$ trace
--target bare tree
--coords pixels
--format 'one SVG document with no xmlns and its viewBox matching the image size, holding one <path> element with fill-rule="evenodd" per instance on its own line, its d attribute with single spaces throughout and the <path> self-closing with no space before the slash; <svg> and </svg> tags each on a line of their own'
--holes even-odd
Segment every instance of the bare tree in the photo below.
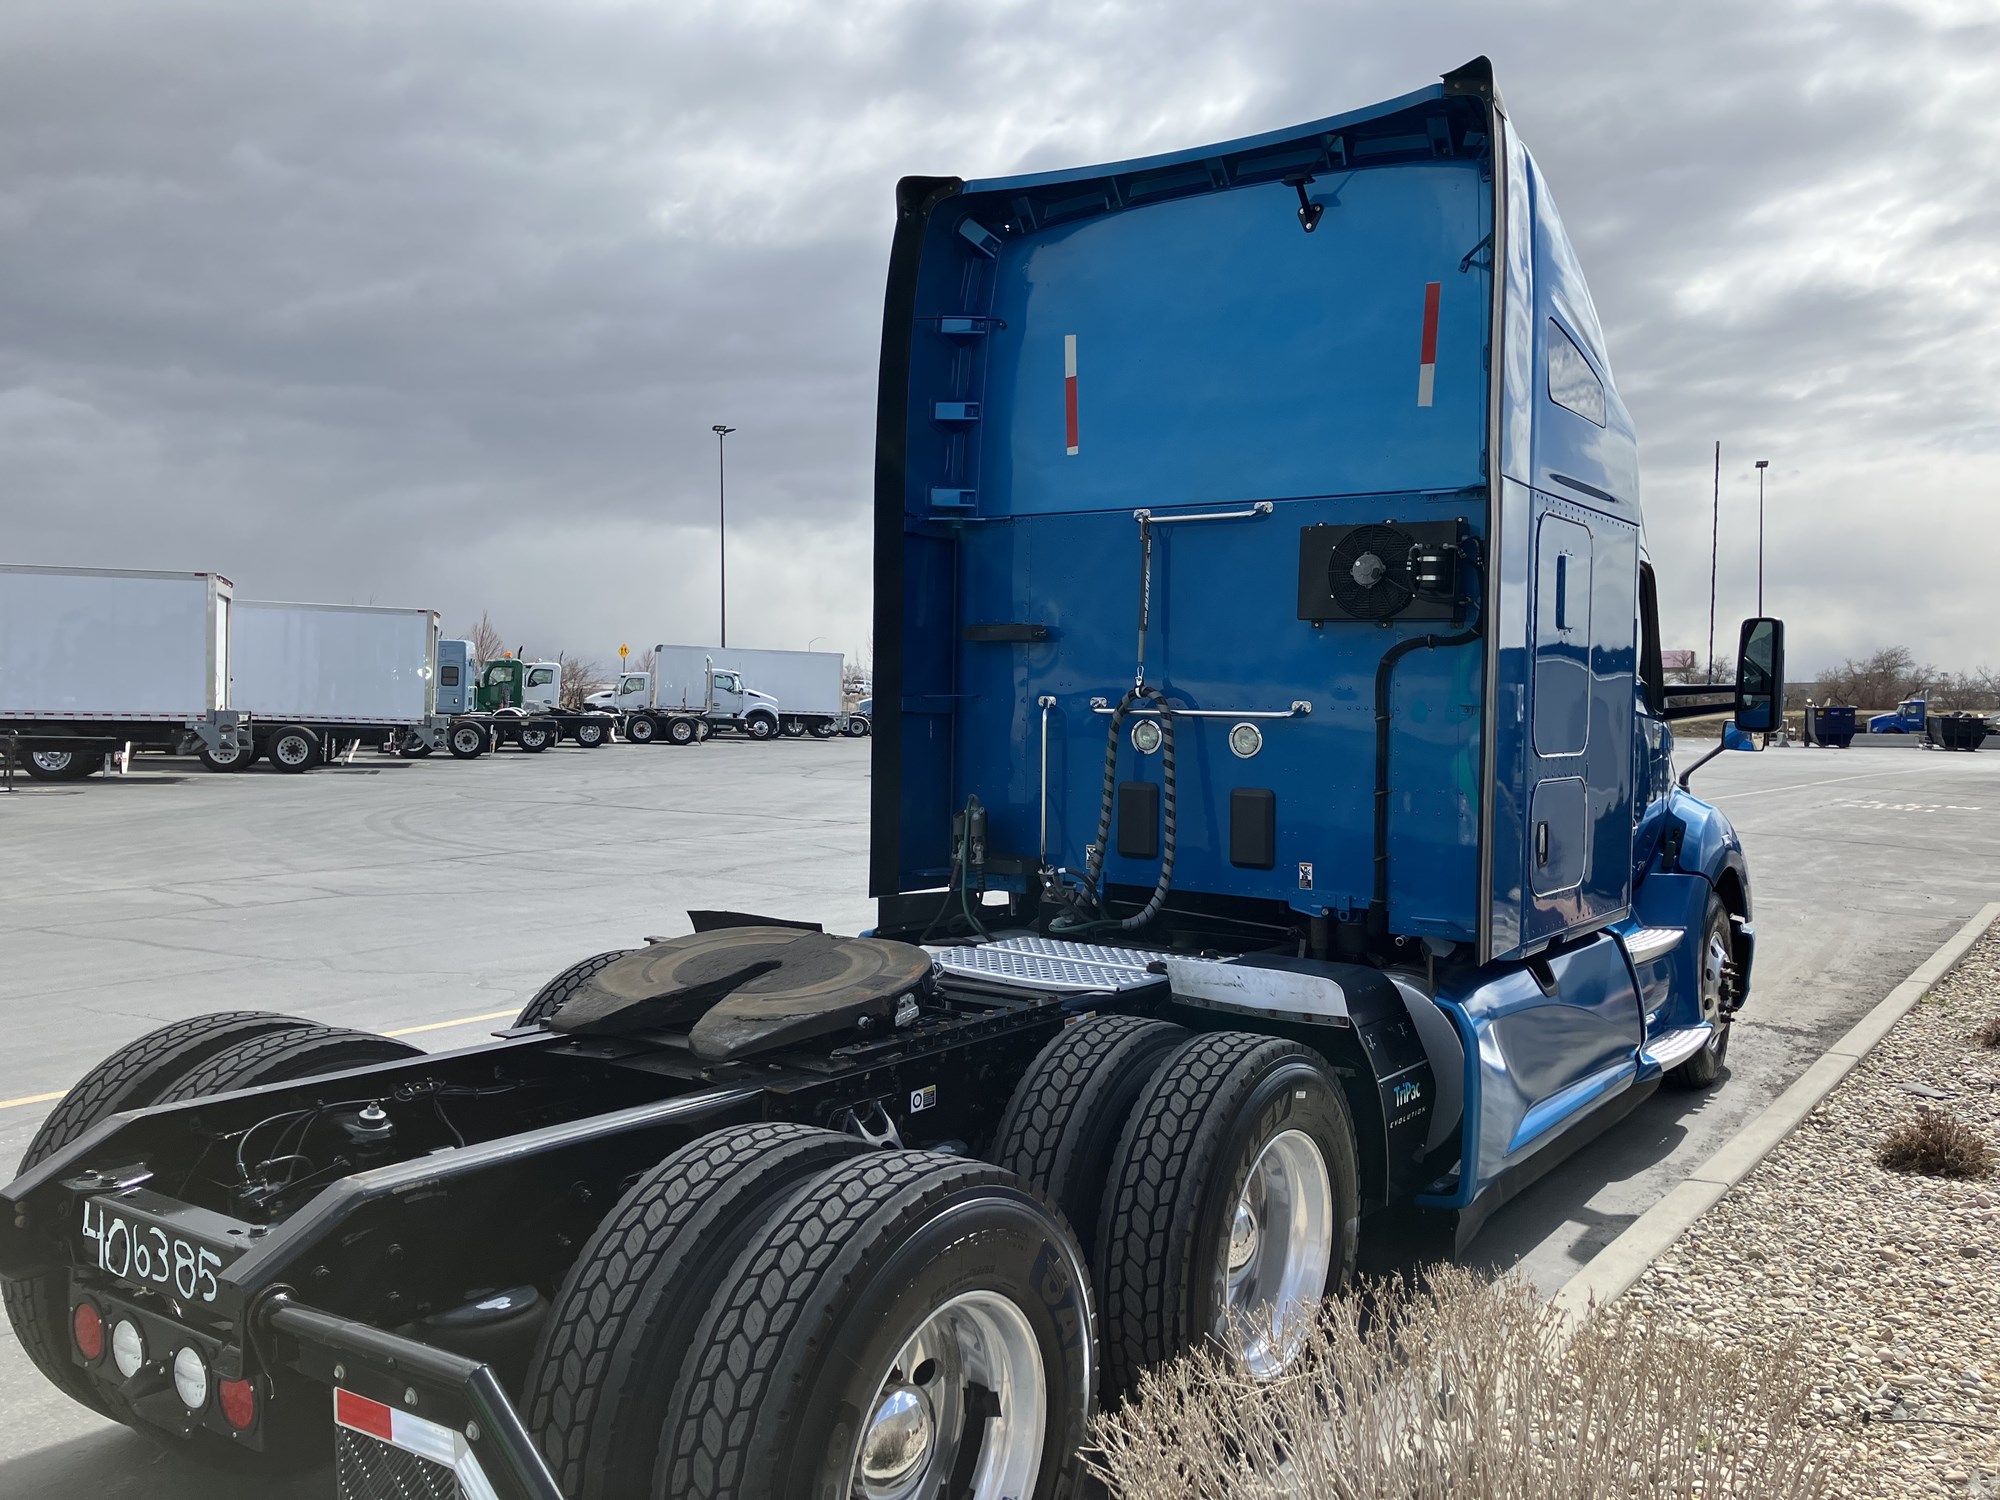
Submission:
<svg viewBox="0 0 2000 1500">
<path fill-rule="evenodd" d="M 1886 709 L 1922 692 L 1941 677 L 1932 666 L 1919 664 L 1907 646 L 1887 646 L 1860 660 L 1848 659 L 1839 666 L 1821 673 L 1814 695 L 1819 702 L 1848 704 L 1866 708 Z"/>
<path fill-rule="evenodd" d="M 603 670 L 596 662 L 564 655 L 560 657 L 559 702 L 562 709 L 575 711 L 582 708 L 584 696 L 598 685 Z"/>
<path fill-rule="evenodd" d="M 482 663 L 498 659 L 504 650 L 504 638 L 487 613 L 483 611 L 479 621 L 465 636 L 472 644 L 474 658 Z"/>
<path fill-rule="evenodd" d="M 655 646 L 647 648 L 631 660 L 631 665 L 627 670 L 644 673 L 650 676 L 657 670 L 659 651 Z"/>
</svg>

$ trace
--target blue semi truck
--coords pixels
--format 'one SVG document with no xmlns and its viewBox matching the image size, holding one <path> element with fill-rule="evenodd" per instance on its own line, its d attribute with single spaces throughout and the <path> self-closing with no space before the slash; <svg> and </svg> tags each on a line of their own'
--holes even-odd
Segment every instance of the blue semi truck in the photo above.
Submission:
<svg viewBox="0 0 2000 1500">
<path fill-rule="evenodd" d="M 692 934 L 580 959 L 493 1042 L 450 1053 L 250 1010 L 183 1022 L 122 1048 L 70 1092 L 36 1137 L 0 1216 L 0 1268 L 20 1343 L 56 1385 L 194 1460 L 271 1471 L 331 1458 L 347 1496 L 917 1496 L 1047 1500 L 1075 1492 L 1089 1415 L 1177 1350 L 1220 1339 L 1256 1378 L 1290 1367 L 1304 1320 L 1351 1276 L 1363 1243 L 1425 1216 L 1455 1236 L 1664 1082 L 1715 1084 L 1753 972 L 1750 874 L 1736 833 L 1674 773 L 1672 719 L 1729 711 L 1722 749 L 1773 728 L 1783 695 L 1782 627 L 1746 621 L 1730 689 L 1667 688 L 1639 509 L 1636 445 L 1573 248 L 1481 59 L 1406 97 L 1280 132 L 1145 160 L 995 181 L 913 177 L 899 185 L 882 342 L 877 459 L 872 933 L 849 938 L 753 913 L 692 912 Z"/>
</svg>

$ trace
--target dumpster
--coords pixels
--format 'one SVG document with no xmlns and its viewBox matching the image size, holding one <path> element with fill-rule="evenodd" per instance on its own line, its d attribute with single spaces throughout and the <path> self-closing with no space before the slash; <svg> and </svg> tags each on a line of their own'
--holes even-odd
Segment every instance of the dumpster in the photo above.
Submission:
<svg viewBox="0 0 2000 1500">
<path fill-rule="evenodd" d="M 1854 706 L 1808 706 L 1806 717 L 1806 741 L 1808 745 L 1835 748 L 1849 748 L 1856 733 L 1856 710 Z"/>
<path fill-rule="evenodd" d="M 1960 711 L 1949 713 L 1933 713 L 1928 716 L 1924 731 L 1928 745 L 1947 750 L 1977 750 L 1987 736 L 1988 728 L 1985 718 L 1975 713 Z"/>
</svg>

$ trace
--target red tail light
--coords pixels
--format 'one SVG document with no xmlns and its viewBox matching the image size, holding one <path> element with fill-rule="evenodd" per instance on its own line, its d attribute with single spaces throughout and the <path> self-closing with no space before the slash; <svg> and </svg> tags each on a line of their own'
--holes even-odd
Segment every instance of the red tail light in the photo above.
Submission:
<svg viewBox="0 0 2000 1500">
<path fill-rule="evenodd" d="M 86 1301 L 78 1303 L 73 1314 L 73 1334 L 77 1350 L 85 1360 L 93 1363 L 101 1359 L 105 1351 L 105 1337 L 102 1319 L 98 1309 L 91 1303 Z"/>
<path fill-rule="evenodd" d="M 248 1431 L 256 1422 L 256 1395 L 254 1381 L 246 1379 L 221 1381 L 218 1388 L 218 1404 L 226 1420 L 232 1428 L 238 1431 Z"/>
</svg>

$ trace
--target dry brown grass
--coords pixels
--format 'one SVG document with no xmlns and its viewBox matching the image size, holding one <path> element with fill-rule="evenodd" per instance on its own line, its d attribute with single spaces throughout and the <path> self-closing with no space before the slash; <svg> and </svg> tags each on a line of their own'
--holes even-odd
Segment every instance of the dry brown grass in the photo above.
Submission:
<svg viewBox="0 0 2000 1500">
<path fill-rule="evenodd" d="M 1985 1019 L 1973 1032 L 1971 1039 L 1978 1046 L 1985 1048 L 2000 1048 L 2000 1014 Z"/>
<path fill-rule="evenodd" d="M 1602 1312 L 1572 1337 L 1528 1285 L 1512 1278 L 1491 1284 L 1466 1271 L 1443 1267 L 1422 1290 L 1376 1289 L 1365 1320 L 1355 1299 L 1331 1307 L 1290 1374 L 1259 1384 L 1219 1350 L 1198 1351 L 1153 1373 L 1126 1407 L 1098 1418 L 1094 1465 L 1116 1500 L 1623 1500 L 1691 1496 L 1807 1500 L 1827 1494 L 1829 1483 L 1811 1437 L 1796 1424 L 1810 1385 L 1789 1350 L 1768 1353 L 1648 1330 L 1632 1312 Z"/>
<path fill-rule="evenodd" d="M 1895 1126 L 1877 1147 L 1877 1162 L 1889 1171 L 1961 1179 L 1977 1179 L 1989 1175 L 1993 1169 L 1993 1154 L 1981 1135 L 1945 1112 L 1919 1108 L 1914 1118 Z"/>
</svg>

